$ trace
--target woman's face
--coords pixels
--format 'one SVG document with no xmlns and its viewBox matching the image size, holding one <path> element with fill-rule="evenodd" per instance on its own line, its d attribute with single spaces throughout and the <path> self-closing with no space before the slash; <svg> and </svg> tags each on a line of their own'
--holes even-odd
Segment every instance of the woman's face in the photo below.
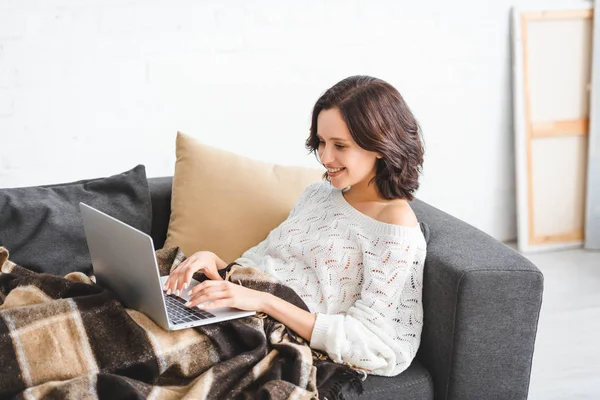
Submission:
<svg viewBox="0 0 600 400">
<path fill-rule="evenodd" d="M 337 107 L 319 112 L 317 120 L 317 132 L 320 141 L 317 153 L 321 163 L 326 167 L 332 186 L 341 189 L 361 183 L 367 182 L 376 175 L 376 159 L 380 157 L 377 153 L 365 150 L 357 145 L 353 139 Z"/>
</svg>

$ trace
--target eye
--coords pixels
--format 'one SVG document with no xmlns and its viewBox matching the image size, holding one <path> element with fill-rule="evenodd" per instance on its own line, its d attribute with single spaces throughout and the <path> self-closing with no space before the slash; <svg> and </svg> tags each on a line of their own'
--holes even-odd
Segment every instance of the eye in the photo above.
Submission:
<svg viewBox="0 0 600 400">
<path fill-rule="evenodd" d="M 340 144 L 335 144 L 334 147 L 339 150 L 342 150 L 348 147 Z M 319 138 L 318 145 L 319 147 L 323 145 L 325 145 L 325 141 Z"/>
</svg>

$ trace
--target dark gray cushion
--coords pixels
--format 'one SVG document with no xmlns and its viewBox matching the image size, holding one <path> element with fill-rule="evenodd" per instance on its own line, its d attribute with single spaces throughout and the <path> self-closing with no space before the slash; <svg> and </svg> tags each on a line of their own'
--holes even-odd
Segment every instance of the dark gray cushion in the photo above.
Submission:
<svg viewBox="0 0 600 400">
<path fill-rule="evenodd" d="M 129 171 L 109 177 L 54 185 L 5 189 L 0 189 L 0 244 L 8 249 L 12 261 L 33 270 L 62 276 L 74 271 L 79 271 L 91 274 L 91 262 L 83 228 L 79 207 L 80 201 L 100 210 L 148 234 L 151 230 L 151 201 L 144 165 L 139 165 Z"/>
<path fill-rule="evenodd" d="M 165 243 L 170 219 L 171 207 L 172 177 L 160 177 L 148 179 L 149 186 L 152 204 L 152 231 L 151 235 L 155 249 L 161 249 Z"/>
</svg>

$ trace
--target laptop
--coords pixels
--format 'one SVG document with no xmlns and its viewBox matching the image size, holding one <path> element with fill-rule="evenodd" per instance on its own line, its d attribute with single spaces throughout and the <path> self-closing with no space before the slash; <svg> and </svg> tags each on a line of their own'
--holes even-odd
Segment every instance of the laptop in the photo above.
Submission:
<svg viewBox="0 0 600 400">
<path fill-rule="evenodd" d="M 86 204 L 79 202 L 80 210 L 95 277 L 98 284 L 112 290 L 125 307 L 142 312 L 163 328 L 169 330 L 176 330 L 254 315 L 256 311 L 244 311 L 230 307 L 202 310 L 197 307 L 184 307 L 189 298 L 185 292 L 178 296 L 173 294 L 167 295 L 162 288 L 168 277 L 160 277 L 152 238 L 148 235 Z M 193 279 L 188 288 L 189 290 L 200 283 Z"/>
</svg>

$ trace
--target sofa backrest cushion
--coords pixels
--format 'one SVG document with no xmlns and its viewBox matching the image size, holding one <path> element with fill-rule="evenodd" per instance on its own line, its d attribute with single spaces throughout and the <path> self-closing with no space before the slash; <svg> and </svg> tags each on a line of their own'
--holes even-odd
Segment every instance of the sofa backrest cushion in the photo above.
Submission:
<svg viewBox="0 0 600 400">
<path fill-rule="evenodd" d="M 33 270 L 63 276 L 76 270 L 88 274 L 92 272 L 91 263 L 79 208 L 80 201 L 100 210 L 146 233 L 150 234 L 152 213 L 150 196 L 144 165 L 139 165 L 132 169 L 120 174 L 108 177 L 53 185 L 5 189 L 0 189 L 0 245 L 9 249 L 11 261 Z"/>
<path fill-rule="evenodd" d="M 208 146 L 194 138 L 179 132 L 176 141 L 176 163 L 172 189 L 171 212 L 165 247 L 179 246 L 187 257 L 200 249 L 212 251 L 227 262 L 235 261 L 245 251 L 259 243 L 276 227 L 287 218 L 295 202 L 307 186 L 322 179 L 323 169 L 275 165 L 267 162 L 255 160 Z"/>
</svg>

